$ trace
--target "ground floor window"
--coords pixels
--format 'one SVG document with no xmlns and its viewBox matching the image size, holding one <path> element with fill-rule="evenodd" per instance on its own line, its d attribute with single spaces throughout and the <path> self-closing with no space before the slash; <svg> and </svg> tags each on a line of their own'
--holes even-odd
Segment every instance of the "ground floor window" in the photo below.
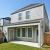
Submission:
<svg viewBox="0 0 50 50">
<path fill-rule="evenodd" d="M 25 37 L 32 38 L 33 34 L 32 36 L 33 32 L 33 28 L 32 30 L 33 27 L 29 27 L 25 28 L 27 27 L 23 27 L 21 28 L 17 28 L 17 37 Z"/>
<path fill-rule="evenodd" d="M 22 28 L 22 37 L 26 37 L 26 28 Z"/>
<path fill-rule="evenodd" d="M 20 37 L 20 28 L 17 28 L 17 37 Z"/>
<path fill-rule="evenodd" d="M 28 38 L 32 38 L 32 28 L 28 28 Z"/>
</svg>

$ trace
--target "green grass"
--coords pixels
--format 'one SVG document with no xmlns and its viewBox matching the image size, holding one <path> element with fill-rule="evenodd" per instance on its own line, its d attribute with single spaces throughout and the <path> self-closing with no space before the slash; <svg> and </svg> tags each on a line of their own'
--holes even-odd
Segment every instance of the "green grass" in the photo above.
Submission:
<svg viewBox="0 0 50 50">
<path fill-rule="evenodd" d="M 44 45 L 43 48 L 47 50 L 50 50 L 50 46 L 48 45 Z"/>
<path fill-rule="evenodd" d="M 42 49 L 38 48 L 27 46 L 18 44 L 8 43 L 2 43 L 4 44 L 0 44 L 0 50 L 40 50 Z"/>
</svg>

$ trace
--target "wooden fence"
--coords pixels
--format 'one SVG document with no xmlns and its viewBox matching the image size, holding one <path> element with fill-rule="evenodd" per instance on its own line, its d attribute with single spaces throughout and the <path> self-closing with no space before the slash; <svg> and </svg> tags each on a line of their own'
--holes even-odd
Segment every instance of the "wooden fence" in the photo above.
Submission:
<svg viewBox="0 0 50 50">
<path fill-rule="evenodd" d="M 4 42 L 4 38 L 3 37 L 4 33 L 2 32 L 0 32 L 0 43 L 3 43 Z"/>
<path fill-rule="evenodd" d="M 50 45 L 50 32 L 45 32 L 44 35 L 44 44 L 49 45 Z"/>
<path fill-rule="evenodd" d="M 4 33 L 2 32 L 0 32 L 0 37 L 4 35 Z"/>
</svg>

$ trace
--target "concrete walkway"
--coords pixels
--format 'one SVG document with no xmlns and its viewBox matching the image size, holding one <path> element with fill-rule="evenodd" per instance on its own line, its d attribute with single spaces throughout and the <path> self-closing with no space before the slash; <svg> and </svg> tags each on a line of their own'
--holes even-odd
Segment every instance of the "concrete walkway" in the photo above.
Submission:
<svg viewBox="0 0 50 50">
<path fill-rule="evenodd" d="M 11 41 L 10 43 L 20 44 L 30 46 L 35 47 L 39 47 L 38 44 L 38 43 L 29 42 L 23 41 Z"/>
</svg>

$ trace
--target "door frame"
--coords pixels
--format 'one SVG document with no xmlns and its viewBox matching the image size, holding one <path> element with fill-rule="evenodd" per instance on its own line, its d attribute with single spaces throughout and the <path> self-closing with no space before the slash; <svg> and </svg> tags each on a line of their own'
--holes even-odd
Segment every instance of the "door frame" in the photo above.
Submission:
<svg viewBox="0 0 50 50">
<path fill-rule="evenodd" d="M 10 35 L 10 31 L 12 30 L 13 32 L 13 41 L 14 39 L 14 29 L 10 29 L 9 30 L 9 39 L 11 42 Z"/>
<path fill-rule="evenodd" d="M 38 30 L 38 28 L 35 28 L 35 41 L 37 44 L 38 42 L 36 42 L 37 39 L 36 38 L 36 30 Z"/>
</svg>

